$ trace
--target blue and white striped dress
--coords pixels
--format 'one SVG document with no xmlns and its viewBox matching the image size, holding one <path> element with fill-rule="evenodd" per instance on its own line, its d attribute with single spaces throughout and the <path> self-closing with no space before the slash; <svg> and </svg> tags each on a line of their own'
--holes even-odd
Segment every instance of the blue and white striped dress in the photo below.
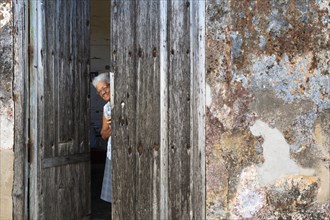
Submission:
<svg viewBox="0 0 330 220">
<path fill-rule="evenodd" d="M 101 199 L 108 202 L 112 202 L 112 170 L 111 151 L 111 135 L 108 139 L 107 148 L 107 154 L 104 172 L 102 188 L 101 195 Z M 110 103 L 107 103 L 104 107 L 103 111 L 104 113 L 108 111 L 109 111 L 109 107 Z M 110 108 L 110 117 L 111 115 L 111 106 Z"/>
</svg>

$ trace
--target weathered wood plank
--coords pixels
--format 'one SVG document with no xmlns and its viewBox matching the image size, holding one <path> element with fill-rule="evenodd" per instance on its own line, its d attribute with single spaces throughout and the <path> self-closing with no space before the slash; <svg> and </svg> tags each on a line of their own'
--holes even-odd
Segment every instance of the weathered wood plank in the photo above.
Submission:
<svg viewBox="0 0 330 220">
<path fill-rule="evenodd" d="M 53 89 L 54 97 L 54 104 L 55 118 L 54 116 L 55 124 L 54 122 L 55 128 L 54 127 L 55 133 L 55 140 L 54 147 L 55 145 L 54 154 L 51 156 L 59 156 L 60 154 L 58 147 L 60 131 L 59 120 L 59 114 L 60 116 L 59 109 L 60 103 L 59 99 L 60 81 L 59 83 L 60 76 L 59 72 L 61 71 L 60 58 L 60 45 L 58 40 L 60 37 L 61 32 L 60 25 L 60 19 L 62 16 L 61 0 L 57 0 L 59 1 L 52 2 L 50 2 L 54 4 L 54 13 L 51 13 L 54 15 L 55 25 L 54 31 L 56 32 L 54 34 L 55 38 L 53 39 L 54 45 L 54 51 L 55 49 L 54 56 L 54 91 Z"/>
<path fill-rule="evenodd" d="M 42 164 L 43 168 L 48 168 L 53 167 L 66 165 L 76 163 L 85 162 L 90 160 L 90 154 L 88 153 L 83 153 L 79 154 L 76 154 L 59 157 L 44 158 Z"/>
<path fill-rule="evenodd" d="M 37 1 L 37 16 L 38 20 L 37 37 L 37 47 L 35 52 L 37 53 L 37 89 L 38 87 L 37 102 L 38 100 L 37 108 L 38 116 L 37 114 L 38 127 L 39 131 L 37 137 L 37 142 L 36 147 L 39 149 L 36 149 L 37 154 L 38 166 L 38 173 L 36 178 L 39 178 L 40 182 L 38 182 L 38 187 L 42 188 L 42 172 L 43 174 L 42 167 L 42 159 L 44 155 L 45 149 L 45 140 L 46 138 L 43 133 L 45 129 L 45 124 L 47 120 L 47 113 L 46 115 L 47 106 L 44 105 L 44 93 L 45 95 L 44 79 L 45 75 L 44 74 L 47 64 L 47 60 L 45 59 L 46 47 L 46 43 L 45 39 L 46 33 L 44 23 L 45 25 L 45 9 L 43 6 L 45 2 L 44 0 Z M 44 218 L 43 214 L 45 209 L 45 203 L 41 200 L 44 200 L 43 193 L 42 189 L 38 192 L 41 202 L 38 201 L 41 213 L 41 218 Z"/>
<path fill-rule="evenodd" d="M 112 153 L 113 175 L 113 197 L 112 206 L 113 210 L 112 215 L 112 219 L 135 219 L 135 207 L 136 203 L 135 198 L 135 180 L 136 150 L 137 144 L 135 139 L 136 137 L 136 119 L 135 115 L 136 105 L 136 68 L 135 64 L 137 55 L 134 42 L 135 30 L 135 18 L 131 15 L 135 7 L 135 2 L 131 1 L 126 1 L 116 0 L 112 2 L 112 12 L 111 17 L 113 22 L 112 37 L 112 51 L 111 56 L 112 70 L 115 74 L 115 105 L 113 113 L 113 133 L 112 138 L 113 144 Z"/>
<path fill-rule="evenodd" d="M 84 70 L 82 74 L 82 85 L 81 87 L 83 92 L 80 96 L 82 105 L 80 109 L 81 113 L 81 118 L 79 127 L 83 129 L 79 133 L 79 141 L 78 152 L 86 152 L 90 152 L 90 140 L 89 136 L 90 132 L 89 130 L 90 114 L 90 98 L 89 94 L 90 88 L 90 32 L 90 0 L 85 0 L 83 7 L 84 13 L 83 28 L 82 28 L 84 52 L 83 54 L 83 58 L 85 65 Z M 76 174 L 80 178 L 77 183 L 83 182 L 87 183 L 81 188 L 79 188 L 78 194 L 74 194 L 76 195 L 75 201 L 79 201 L 80 207 L 76 209 L 76 217 L 79 214 L 84 217 L 85 219 L 91 212 L 91 195 L 90 191 L 91 187 L 90 172 L 90 163 L 80 164 L 80 170 L 76 170 Z M 81 215 L 81 209 L 83 208 L 86 210 L 83 215 Z M 83 175 L 79 174 L 83 171 Z"/>
<path fill-rule="evenodd" d="M 54 74 L 55 76 L 54 69 L 54 55 L 55 51 L 54 44 L 54 35 L 56 26 L 55 23 L 55 19 L 56 17 L 54 9 L 55 5 L 49 1 L 45 1 L 45 8 L 46 14 L 50 14 L 44 19 L 48 25 L 46 27 L 46 32 L 45 41 L 48 42 L 45 46 L 45 53 L 44 55 L 46 60 L 48 60 L 48 65 L 45 66 L 46 71 L 45 72 L 45 78 L 44 85 L 45 89 L 44 100 L 45 106 L 52 106 L 52 107 L 47 108 L 47 112 L 48 122 L 46 120 L 44 125 L 45 129 L 44 133 L 46 137 L 48 137 L 45 141 L 45 157 L 48 157 L 54 155 L 56 134 L 55 133 L 55 110 L 53 106 L 54 103 Z"/>
<path fill-rule="evenodd" d="M 85 123 L 90 121 L 90 94 L 89 96 L 90 88 L 90 81 L 89 83 L 90 77 L 90 22 L 90 1 L 84 1 L 84 19 L 85 17 L 83 24 L 83 39 L 84 53 L 84 57 L 83 55 L 85 66 L 84 71 L 82 77 L 82 87 L 83 95 L 79 97 L 83 98 L 82 102 L 83 104 L 81 109 L 87 111 L 87 115 L 86 113 L 82 114 L 81 121 L 80 121 L 82 129 L 83 127 L 81 134 L 88 134 L 86 135 L 82 135 L 81 140 L 86 144 L 82 146 L 77 146 L 81 149 L 82 148 L 85 152 L 90 150 L 89 140 L 90 128 L 89 123 L 87 127 Z M 107 9 L 110 10 L 110 8 Z"/>
<path fill-rule="evenodd" d="M 169 116 L 168 120 L 169 138 L 169 185 L 169 219 L 189 219 L 190 215 L 190 205 L 189 198 L 191 194 L 190 183 L 190 157 L 191 153 L 190 138 L 190 51 L 190 31 L 189 27 L 190 23 L 189 13 L 190 7 L 186 2 L 180 1 L 171 1 L 169 9 L 169 47 L 170 52 L 169 65 Z"/>
<path fill-rule="evenodd" d="M 205 1 L 191 1 L 190 10 L 190 35 L 191 43 L 190 41 L 191 61 L 191 86 L 190 95 L 191 104 L 190 102 L 191 116 L 190 120 L 191 126 L 191 136 L 190 143 L 192 150 L 191 163 L 190 161 L 191 171 L 191 188 L 192 194 L 190 203 L 191 211 L 190 219 L 206 219 L 205 204 L 206 197 L 205 192 L 205 135 L 205 56 Z"/>
<path fill-rule="evenodd" d="M 136 113 L 137 127 L 136 132 L 137 149 L 136 174 L 136 219 L 147 219 L 152 216 L 157 218 L 158 214 L 157 210 L 159 198 L 159 189 L 158 185 L 159 177 L 159 157 L 158 153 L 159 147 L 160 122 L 159 97 L 159 86 L 160 81 L 159 74 L 159 17 L 157 16 L 159 11 L 159 1 L 139 1 L 136 5 L 135 13 L 136 17 L 136 35 L 137 57 L 136 65 L 137 79 L 137 89 L 136 93 L 137 97 Z M 150 207 L 149 209 L 145 207 Z"/>
<path fill-rule="evenodd" d="M 75 35 L 76 39 L 75 38 L 76 44 L 76 55 L 75 53 L 76 59 L 76 72 L 74 80 L 75 81 L 74 86 L 76 94 L 75 99 L 76 104 L 74 105 L 78 107 L 75 109 L 76 119 L 75 123 L 80 126 L 78 126 L 75 130 L 76 134 L 76 141 L 81 141 L 81 135 L 84 128 L 83 127 L 83 123 L 82 119 L 83 117 L 81 109 L 82 107 L 82 102 L 84 101 L 81 96 L 83 95 L 82 84 L 82 78 L 84 67 L 83 63 L 84 57 L 83 49 L 84 45 L 83 37 L 84 37 L 83 31 L 84 16 L 82 12 L 83 12 L 83 4 L 76 2 L 76 20 L 75 25 L 76 31 Z M 78 142 L 76 143 L 79 144 Z"/>
<path fill-rule="evenodd" d="M 77 1 L 72 1 L 71 16 L 70 32 L 71 38 L 71 46 L 70 51 L 71 59 L 72 59 L 70 63 L 71 68 L 71 72 L 73 79 L 73 101 L 72 99 L 73 105 L 73 122 L 75 125 L 78 124 L 80 125 L 80 109 L 75 107 L 79 106 L 80 99 L 79 95 L 80 91 L 80 88 L 79 83 L 77 79 L 79 75 L 78 68 L 78 49 L 79 45 L 78 40 L 77 34 L 78 36 L 79 31 L 77 31 L 78 23 L 78 5 Z M 80 140 L 79 134 L 80 126 L 74 126 L 74 131 L 73 129 L 74 135 L 74 145 L 76 146 Z M 81 149 L 78 151 L 79 153 L 83 152 Z"/>
<path fill-rule="evenodd" d="M 160 209 L 160 219 L 168 219 L 168 165 L 169 167 L 168 160 L 168 53 L 168 49 L 167 34 L 168 28 L 167 24 L 168 10 L 168 5 L 167 1 L 161 1 L 160 4 L 160 55 L 159 53 L 160 59 L 160 203 L 159 201 Z"/>
<path fill-rule="evenodd" d="M 151 138 L 149 143 L 152 157 L 151 156 L 150 161 L 152 184 L 151 198 L 152 216 L 153 219 L 160 219 L 160 185 L 161 181 L 160 176 L 160 166 L 161 168 L 160 159 L 160 119 L 160 79 L 160 22 L 159 12 L 160 8 L 160 2 L 152 1 L 150 6 L 149 17 L 150 25 L 149 32 L 151 32 L 151 40 L 149 43 L 149 52 L 150 54 L 149 63 L 151 71 L 150 81 L 151 85 L 150 88 L 155 92 L 151 92 L 148 89 L 147 92 L 151 101 L 150 105 L 148 109 L 150 113 L 150 117 L 148 123 L 148 131 L 150 131 Z M 157 127 L 155 130 L 155 124 Z"/>
<path fill-rule="evenodd" d="M 59 32 L 60 30 L 59 38 L 57 39 L 59 46 L 60 71 L 58 72 L 59 76 L 59 123 L 59 142 L 66 142 L 73 138 L 70 136 L 73 132 L 73 121 L 72 102 L 73 96 L 72 98 L 64 94 L 72 94 L 73 92 L 72 77 L 70 73 L 70 68 L 69 59 L 70 55 L 69 34 L 70 26 L 69 13 L 70 5 L 69 7 L 71 1 L 67 1 L 63 0 L 61 3 L 61 13 L 59 21 Z M 71 149 L 60 149 L 60 155 L 64 155 L 69 153 Z"/>
<path fill-rule="evenodd" d="M 41 6 L 41 1 L 34 1 L 30 0 L 30 38 L 31 40 L 30 45 L 32 50 L 30 66 L 30 73 L 29 75 L 30 87 L 30 142 L 32 147 L 31 150 L 31 160 L 32 162 L 30 175 L 34 177 L 30 181 L 30 193 L 29 197 L 31 210 L 30 213 L 30 218 L 34 219 L 41 214 L 40 213 L 43 208 L 43 204 L 39 202 L 41 197 L 39 189 L 41 184 L 40 177 L 41 170 L 40 161 L 41 159 L 40 155 L 43 155 L 42 136 L 40 131 L 44 124 L 43 121 L 43 106 L 41 100 L 43 93 L 43 87 L 42 82 L 43 78 L 42 74 L 43 70 L 43 63 L 41 54 L 43 50 L 43 36 L 42 21 L 44 11 Z"/>
<path fill-rule="evenodd" d="M 45 189 L 56 189 L 56 197 L 48 198 L 49 199 L 53 199 L 52 201 L 45 204 L 45 209 L 43 215 L 45 219 L 81 219 L 85 216 L 89 214 L 89 210 L 86 206 L 86 201 L 80 193 L 85 194 L 86 188 L 86 184 L 79 184 L 86 181 L 86 179 L 90 177 L 85 175 L 85 171 L 89 166 L 89 162 L 80 163 L 72 164 L 60 167 L 52 167 L 45 169 L 48 172 L 45 172 L 44 177 L 45 177 L 44 184 Z M 81 195 L 78 197 L 74 196 L 76 195 Z M 56 176 L 52 175 L 56 174 Z"/>
<path fill-rule="evenodd" d="M 64 83 L 62 84 L 66 85 L 66 94 L 74 94 L 74 77 L 72 73 L 72 67 L 71 62 L 72 64 L 71 52 L 72 48 L 71 39 L 71 34 L 70 30 L 72 25 L 71 16 L 71 10 L 73 1 L 66 1 L 65 9 L 66 13 L 64 19 L 64 26 L 65 30 L 63 31 L 64 37 L 64 49 L 65 47 L 63 58 L 64 70 L 63 68 L 64 80 L 63 78 Z M 74 111 L 73 112 L 74 104 L 73 106 L 74 100 L 74 96 L 70 95 L 65 98 L 65 104 L 66 108 L 65 110 L 66 114 L 66 118 L 65 122 L 64 122 L 67 134 L 65 139 L 68 141 L 74 140 Z M 72 154 L 79 152 L 79 143 L 82 141 L 78 141 L 77 143 L 70 146 L 67 153 Z"/>
<path fill-rule="evenodd" d="M 45 152 L 44 156 L 45 158 L 57 156 L 58 154 L 58 133 L 59 135 L 58 126 L 58 117 L 59 113 L 57 107 L 59 102 L 58 95 L 58 90 L 59 85 L 58 81 L 59 71 L 59 51 L 58 46 L 57 39 L 60 33 L 59 24 L 58 26 L 59 18 L 58 20 L 59 12 L 60 2 L 46 1 L 45 9 L 48 16 L 46 16 L 47 28 L 46 37 L 45 39 L 47 43 L 45 45 L 47 48 L 45 56 L 49 58 L 46 59 L 48 62 L 46 66 L 45 78 L 45 106 L 49 106 L 47 115 L 48 119 L 45 124 L 46 128 L 44 132 L 46 138 L 45 139 Z M 42 172 L 43 180 L 43 190 L 47 189 L 46 190 L 46 196 L 49 198 L 56 198 L 57 194 L 57 190 L 47 190 L 50 188 L 47 186 L 53 186 L 57 184 L 57 180 L 53 178 L 56 174 L 57 169 L 49 169 L 49 170 Z M 56 206 L 49 203 L 45 203 L 43 208 L 47 211 L 42 212 L 42 216 L 46 216 L 50 213 L 57 213 Z M 47 98 L 46 95 L 48 92 L 49 96 Z"/>
<path fill-rule="evenodd" d="M 14 128 L 15 132 L 14 143 L 14 180 L 12 197 L 13 195 L 13 207 L 16 207 L 13 211 L 13 219 L 27 219 L 28 215 L 28 191 L 27 187 L 28 177 L 28 154 L 27 150 L 28 130 L 27 113 L 28 115 L 28 103 L 27 96 L 28 92 L 27 88 L 28 70 L 28 44 L 27 40 L 28 33 L 26 29 L 27 28 L 28 16 L 27 6 L 25 2 L 21 1 L 13 2 L 14 24 L 16 31 L 13 35 L 14 57 L 14 88 L 13 92 L 15 99 L 15 120 Z"/>
</svg>

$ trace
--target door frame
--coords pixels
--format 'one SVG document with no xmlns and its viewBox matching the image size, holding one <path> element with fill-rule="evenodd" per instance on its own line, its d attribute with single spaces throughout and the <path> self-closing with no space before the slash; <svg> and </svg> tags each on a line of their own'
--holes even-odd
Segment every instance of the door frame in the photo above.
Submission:
<svg viewBox="0 0 330 220">
<path fill-rule="evenodd" d="M 14 178 L 12 196 L 14 209 L 12 215 L 13 219 L 28 219 L 29 204 L 28 203 L 28 190 L 29 170 L 28 153 L 30 145 L 29 142 L 29 98 L 29 49 L 29 16 L 28 1 L 16 1 L 12 0 L 13 16 L 13 31 L 14 77 L 13 85 L 14 101 L 14 156 Z"/>
<path fill-rule="evenodd" d="M 14 53 L 15 57 L 14 68 L 14 82 L 15 88 L 14 92 L 15 98 L 15 130 L 14 155 L 15 153 L 14 170 L 13 201 L 14 208 L 13 213 L 13 219 L 27 219 L 29 214 L 29 208 L 28 198 L 29 192 L 28 188 L 29 172 L 29 156 L 28 149 L 31 148 L 31 143 L 29 140 L 29 107 L 30 103 L 28 98 L 30 93 L 29 88 L 29 63 L 30 59 L 29 40 L 29 14 L 28 1 L 13 1 L 14 25 L 16 31 L 14 35 Z M 194 76 L 197 81 L 192 81 L 192 91 L 200 91 L 200 93 L 192 93 L 196 101 L 191 108 L 196 110 L 192 119 L 192 125 L 199 136 L 194 141 L 199 146 L 204 147 L 204 149 L 195 149 L 199 152 L 203 152 L 200 170 L 200 174 L 204 176 L 204 182 L 200 184 L 205 186 L 205 133 L 204 129 L 205 105 L 201 107 L 200 103 L 205 103 L 205 46 L 199 42 L 205 42 L 205 10 L 198 10 L 198 6 L 191 5 L 195 7 L 194 12 L 200 15 L 202 19 L 195 21 L 197 25 L 190 34 L 194 36 L 200 35 L 201 39 L 195 36 L 194 44 L 198 45 L 199 52 L 193 59 L 198 58 L 204 61 L 200 63 L 193 62 L 193 67 L 196 71 Z M 164 133 L 161 134 L 166 136 L 166 120 L 166 115 L 162 115 L 162 121 L 163 125 L 161 129 Z M 166 101 L 166 87 L 159 88 L 165 92 L 165 97 L 160 98 Z M 160 192 L 166 195 L 166 187 Z M 201 195 L 202 199 L 205 199 L 205 190 Z M 202 209 L 205 217 L 205 205 Z M 112 21 L 110 20 L 110 27 L 112 30 Z M 197 74 L 202 72 L 202 76 Z M 162 145 L 167 145 L 165 141 Z M 162 212 L 162 216 L 167 215 Z M 161 149 L 166 150 L 163 146 Z"/>
</svg>

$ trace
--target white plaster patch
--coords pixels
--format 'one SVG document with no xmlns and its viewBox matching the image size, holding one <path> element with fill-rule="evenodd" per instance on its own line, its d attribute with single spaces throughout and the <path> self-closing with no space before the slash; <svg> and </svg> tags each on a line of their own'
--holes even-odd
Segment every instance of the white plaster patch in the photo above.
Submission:
<svg viewBox="0 0 330 220">
<path fill-rule="evenodd" d="M 0 145 L 0 149 L 11 149 L 13 148 L 14 140 L 14 118 L 13 114 L 10 118 L 6 112 L 7 109 L 10 112 L 14 111 L 13 110 L 13 105 L 12 101 L 11 104 L 5 105 L 0 100 Z"/>
<path fill-rule="evenodd" d="M 206 85 L 205 90 L 206 88 L 205 95 L 205 102 L 207 107 L 210 107 L 212 103 L 212 97 L 211 88 L 209 84 L 207 82 Z"/>
<path fill-rule="evenodd" d="M 10 3 L 3 3 L 1 4 L 0 5 L 0 29 L 2 29 L 11 19 L 11 7 Z"/>
<path fill-rule="evenodd" d="M 257 168 L 259 179 L 261 185 L 266 185 L 270 183 L 276 179 L 288 175 L 313 175 L 316 170 L 310 169 L 305 169 L 299 166 L 290 158 L 289 145 L 284 138 L 283 134 L 279 130 L 275 128 L 271 128 L 265 123 L 260 120 L 257 120 L 254 125 L 250 127 L 250 130 L 254 136 L 261 136 L 264 138 L 263 149 L 263 154 L 265 161 L 261 166 Z"/>
<path fill-rule="evenodd" d="M 264 192 L 260 191 L 246 189 L 241 192 L 240 193 L 237 197 L 238 204 L 236 208 L 237 212 L 235 213 L 240 217 L 247 218 L 251 218 L 255 215 L 265 206 L 266 202 L 266 196 Z"/>
<path fill-rule="evenodd" d="M 231 214 L 232 214 L 231 218 L 234 219 L 238 218 L 239 219 L 244 218 L 244 219 L 248 218 L 249 219 L 255 216 L 262 208 L 266 206 L 267 201 L 266 197 L 266 193 L 264 189 L 260 188 L 257 177 L 258 176 L 256 168 L 254 165 L 243 169 L 240 177 L 240 181 L 237 190 L 237 194 L 231 208 Z"/>
<path fill-rule="evenodd" d="M 320 166 L 317 171 L 319 177 L 321 182 L 320 188 L 318 193 L 317 198 L 319 202 L 326 202 L 330 197 L 330 173 L 328 168 L 324 166 Z"/>
</svg>

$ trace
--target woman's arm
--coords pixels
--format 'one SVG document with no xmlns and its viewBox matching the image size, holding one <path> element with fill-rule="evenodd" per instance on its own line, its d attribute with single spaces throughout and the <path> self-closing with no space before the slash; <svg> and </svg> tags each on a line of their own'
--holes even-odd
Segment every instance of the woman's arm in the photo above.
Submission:
<svg viewBox="0 0 330 220">
<path fill-rule="evenodd" d="M 103 139 L 105 140 L 111 136 L 111 125 L 110 123 L 111 119 L 109 120 L 106 119 L 104 115 L 103 116 L 102 123 L 102 127 L 100 133 Z"/>
</svg>

